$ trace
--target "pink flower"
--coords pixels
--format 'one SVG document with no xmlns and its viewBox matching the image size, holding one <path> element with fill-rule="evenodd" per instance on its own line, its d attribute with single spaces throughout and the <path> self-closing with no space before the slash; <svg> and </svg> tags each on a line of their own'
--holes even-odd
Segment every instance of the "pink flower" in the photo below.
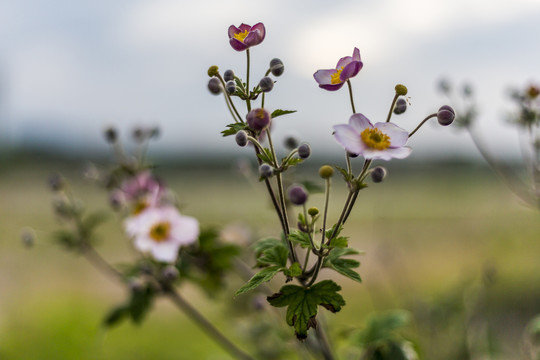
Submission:
<svg viewBox="0 0 540 360">
<path fill-rule="evenodd" d="M 155 260 L 163 262 L 172 263 L 176 261 L 180 247 L 184 245 L 189 245 L 197 241 L 199 234 L 199 223 L 195 218 L 181 215 L 175 207 L 169 206 L 162 207 L 150 207 L 146 209 L 139 214 L 127 218 L 124 222 L 125 232 L 134 240 L 134 244 L 137 249 L 143 253 L 149 253 Z"/>
<path fill-rule="evenodd" d="M 238 28 L 232 24 L 228 30 L 229 41 L 232 47 L 237 51 L 242 51 L 247 49 L 250 47 L 257 45 L 263 41 L 265 37 L 265 28 L 262 23 L 258 23 L 252 26 L 241 24 Z"/>
<path fill-rule="evenodd" d="M 360 57 L 360 53 L 358 48 L 354 48 L 353 55 L 344 57 L 339 60 L 336 66 L 336 69 L 319 70 L 313 75 L 319 86 L 321 88 L 331 91 L 335 91 L 341 88 L 347 80 L 357 75 L 362 68 L 363 64 Z"/>
<path fill-rule="evenodd" d="M 148 194 L 161 194 L 164 190 L 160 182 L 148 171 L 143 171 L 135 176 L 123 182 L 120 188 L 124 193 L 126 200 L 131 201 L 137 200 L 137 199 Z"/>
<path fill-rule="evenodd" d="M 373 125 L 364 115 L 358 113 L 352 115 L 349 120 L 349 124 L 343 124 L 334 126 L 334 134 L 337 141 L 349 152 L 356 155 L 361 155 L 366 159 L 376 159 L 389 160 L 393 158 L 401 159 L 407 157 L 412 150 L 408 147 L 404 147 L 408 139 L 408 132 L 392 123 L 386 122 L 378 122 Z"/>
</svg>

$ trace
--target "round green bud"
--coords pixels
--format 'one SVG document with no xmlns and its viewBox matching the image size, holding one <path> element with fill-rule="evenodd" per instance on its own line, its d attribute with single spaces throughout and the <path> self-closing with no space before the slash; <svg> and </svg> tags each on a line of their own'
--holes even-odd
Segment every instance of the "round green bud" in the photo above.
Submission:
<svg viewBox="0 0 540 360">
<path fill-rule="evenodd" d="M 408 92 L 408 90 L 406 86 L 401 84 L 397 84 L 395 87 L 395 91 L 397 95 L 401 96 L 405 96 Z"/>
<path fill-rule="evenodd" d="M 312 207 L 307 210 L 307 211 L 309 215 L 313 217 L 315 216 L 319 213 L 319 209 L 315 207 Z"/>
<path fill-rule="evenodd" d="M 219 70 L 218 66 L 214 65 L 209 67 L 208 72 L 207 72 L 209 77 L 213 77 L 218 75 L 219 74 Z"/>
<path fill-rule="evenodd" d="M 324 179 L 327 179 L 333 176 L 334 171 L 332 167 L 328 165 L 324 165 L 320 167 L 319 172 L 320 177 Z"/>
</svg>

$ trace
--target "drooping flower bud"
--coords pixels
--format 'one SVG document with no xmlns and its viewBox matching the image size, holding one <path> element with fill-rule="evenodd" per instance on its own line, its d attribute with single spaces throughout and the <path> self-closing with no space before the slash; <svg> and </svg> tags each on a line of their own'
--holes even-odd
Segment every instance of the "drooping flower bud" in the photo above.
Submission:
<svg viewBox="0 0 540 360">
<path fill-rule="evenodd" d="M 304 143 L 298 147 L 298 156 L 302 159 L 306 159 L 310 156 L 311 152 L 311 149 L 309 145 L 310 144 Z"/>
<path fill-rule="evenodd" d="M 247 121 L 248 125 L 252 130 L 257 131 L 261 131 L 266 128 L 269 124 L 271 119 L 269 112 L 262 108 L 258 108 L 250 111 L 247 116 Z"/>
<path fill-rule="evenodd" d="M 328 165 L 324 165 L 320 167 L 319 172 L 319 176 L 324 179 L 327 179 L 333 176 L 334 171 L 332 167 Z"/>
<path fill-rule="evenodd" d="M 117 130 L 113 127 L 108 127 L 104 132 L 104 136 L 107 142 L 112 144 L 116 142 L 118 137 Z"/>
<path fill-rule="evenodd" d="M 295 149 L 298 145 L 298 140 L 296 137 L 292 136 L 287 136 L 284 141 L 284 144 L 286 148 L 290 150 Z"/>
<path fill-rule="evenodd" d="M 236 84 L 235 82 L 231 80 L 226 83 L 226 89 L 229 94 L 234 94 L 236 90 Z"/>
<path fill-rule="evenodd" d="M 437 113 L 437 117 L 439 124 L 443 126 L 447 126 L 451 124 L 454 121 L 455 117 L 455 112 L 452 107 L 451 107 L 447 105 L 443 105 L 439 110 Z"/>
<path fill-rule="evenodd" d="M 219 67 L 214 65 L 209 67 L 208 72 L 207 72 L 209 77 L 213 77 L 218 75 L 219 73 Z"/>
<path fill-rule="evenodd" d="M 383 181 L 386 175 L 386 170 L 384 167 L 378 166 L 376 167 L 375 167 L 371 173 L 371 178 L 374 183 L 379 183 Z"/>
<path fill-rule="evenodd" d="M 395 87 L 395 91 L 397 95 L 401 96 L 405 96 L 408 92 L 408 90 L 406 86 L 402 84 L 397 84 Z"/>
<path fill-rule="evenodd" d="M 243 130 L 241 130 L 236 133 L 235 139 L 238 145 L 242 147 L 246 146 L 248 141 L 248 137 L 247 133 Z"/>
<path fill-rule="evenodd" d="M 275 58 L 270 61 L 270 69 L 272 74 L 277 77 L 283 74 L 284 70 L 284 66 L 283 62 L 279 59 L 277 58 Z"/>
<path fill-rule="evenodd" d="M 401 98 L 399 98 L 396 102 L 394 109 L 393 108 L 393 113 L 397 115 L 403 114 L 407 109 L 407 102 L 405 99 Z"/>
<path fill-rule="evenodd" d="M 211 93 L 215 95 L 217 95 L 221 93 L 222 91 L 222 87 L 219 79 L 215 77 L 213 77 L 209 80 L 208 84 L 208 88 Z"/>
<path fill-rule="evenodd" d="M 308 195 L 304 187 L 300 185 L 292 185 L 288 190 L 288 195 L 290 202 L 296 205 L 303 205 L 307 200 Z"/>
<path fill-rule="evenodd" d="M 178 270 L 175 266 L 171 265 L 167 266 L 162 270 L 162 276 L 165 281 L 171 282 L 177 279 L 179 275 L 179 271 Z"/>
<path fill-rule="evenodd" d="M 234 71 L 229 69 L 230 70 L 226 70 L 223 75 L 223 78 L 225 82 L 232 81 L 234 81 Z"/>
<path fill-rule="evenodd" d="M 259 83 L 259 86 L 263 92 L 269 92 L 273 89 L 274 85 L 274 82 L 272 78 L 268 77 L 265 77 L 261 79 Z"/>
<path fill-rule="evenodd" d="M 274 169 L 268 164 L 261 164 L 259 168 L 259 175 L 263 178 L 268 178 L 272 176 L 274 172 Z"/>
</svg>

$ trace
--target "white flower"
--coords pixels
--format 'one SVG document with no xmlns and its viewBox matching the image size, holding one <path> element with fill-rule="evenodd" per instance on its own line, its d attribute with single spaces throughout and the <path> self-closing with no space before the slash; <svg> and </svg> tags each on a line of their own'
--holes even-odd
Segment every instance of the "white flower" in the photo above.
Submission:
<svg viewBox="0 0 540 360">
<path fill-rule="evenodd" d="M 182 216 L 175 207 L 169 206 L 151 207 L 147 208 L 138 214 L 127 218 L 124 222 L 124 226 L 127 234 L 134 240 L 134 244 L 137 249 L 143 253 L 149 253 L 155 260 L 170 263 L 176 262 L 178 254 L 179 248 L 184 245 L 188 245 L 193 243 L 198 239 L 199 233 L 199 223 L 195 218 L 187 216 Z"/>
</svg>

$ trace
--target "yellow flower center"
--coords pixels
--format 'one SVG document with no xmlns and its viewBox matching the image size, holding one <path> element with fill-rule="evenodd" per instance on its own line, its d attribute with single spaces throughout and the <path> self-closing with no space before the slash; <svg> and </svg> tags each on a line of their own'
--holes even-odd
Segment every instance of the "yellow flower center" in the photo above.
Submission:
<svg viewBox="0 0 540 360">
<path fill-rule="evenodd" d="M 155 242 L 159 243 L 165 241 L 169 236 L 171 226 L 169 222 L 163 222 L 155 224 L 151 229 L 150 232 L 150 236 Z"/>
<path fill-rule="evenodd" d="M 360 135 L 363 142 L 369 147 L 373 149 L 380 150 L 384 150 L 390 146 L 390 137 L 382 132 L 376 128 L 366 128 Z"/>
<path fill-rule="evenodd" d="M 335 73 L 331 75 L 331 84 L 338 84 L 342 83 L 341 78 L 340 80 L 340 75 L 344 68 L 344 67 L 339 68 L 341 69 L 336 69 L 336 71 Z"/>
<path fill-rule="evenodd" d="M 234 38 L 242 42 L 244 41 L 244 40 L 247 36 L 249 32 L 247 31 L 249 30 L 245 30 L 244 32 L 237 33 L 233 35 Z"/>
<path fill-rule="evenodd" d="M 132 213 L 133 215 L 137 215 L 139 214 L 148 207 L 148 205 L 145 201 L 141 200 L 137 202 L 136 202 L 134 206 L 133 205 Z"/>
</svg>

